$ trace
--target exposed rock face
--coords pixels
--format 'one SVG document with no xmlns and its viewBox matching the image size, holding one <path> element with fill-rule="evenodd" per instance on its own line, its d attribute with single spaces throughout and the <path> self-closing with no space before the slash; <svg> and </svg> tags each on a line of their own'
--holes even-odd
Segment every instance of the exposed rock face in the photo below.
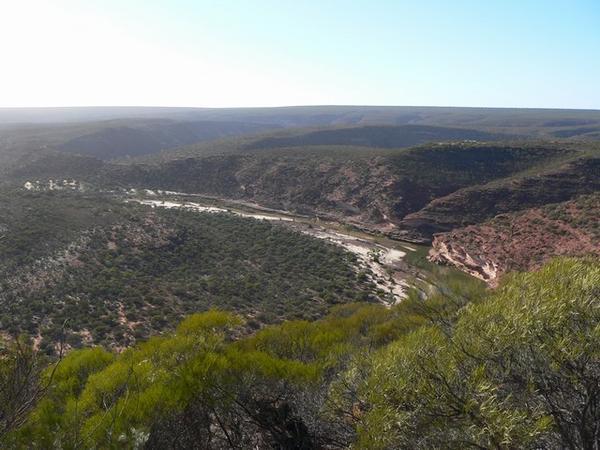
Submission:
<svg viewBox="0 0 600 450">
<path fill-rule="evenodd" d="M 473 187 L 473 195 L 485 198 L 488 214 L 480 217 L 481 221 L 498 214 L 494 209 L 498 196 L 494 190 L 488 197 L 482 194 L 486 184 L 493 181 L 502 182 L 506 190 L 513 192 L 507 178 L 546 164 L 561 161 L 566 156 L 574 155 L 573 151 L 557 146 L 541 146 L 453 143 L 419 147 L 403 151 L 383 151 L 325 147 L 291 148 L 243 154 L 228 154 L 170 160 L 157 164 L 145 164 L 111 167 L 105 175 L 111 184 L 206 194 L 253 202 L 272 208 L 289 210 L 303 214 L 330 215 L 388 233 L 398 233 L 396 237 L 417 242 L 429 242 L 434 232 L 444 231 L 463 225 L 459 220 L 471 206 L 471 201 L 451 203 L 451 209 L 434 209 L 430 215 L 427 208 L 439 199 L 449 198 L 453 194 Z M 502 209 L 508 211 L 522 209 L 522 199 L 518 198 Z M 570 192 L 554 201 L 562 201 L 573 197 Z M 582 183 L 576 182 L 575 195 L 580 193 Z M 526 197 L 530 196 L 530 190 L 524 188 Z M 407 219 L 416 214 L 412 223 Z M 421 218 L 418 211 L 425 211 Z"/>
<path fill-rule="evenodd" d="M 418 243 L 430 243 L 434 234 L 484 222 L 498 215 L 570 200 L 580 195 L 600 191 L 600 159 L 597 152 L 572 145 L 519 143 L 512 144 L 468 142 L 430 144 L 403 150 L 332 146 L 302 146 L 296 141 L 297 147 L 248 150 L 244 153 L 229 153 L 239 149 L 184 157 L 167 157 L 128 164 L 106 163 L 90 158 L 64 154 L 56 158 L 41 157 L 11 173 L 22 184 L 28 180 L 55 179 L 58 173 L 113 190 L 117 187 L 187 192 L 255 203 L 265 207 L 345 221 L 366 229 L 385 233 L 391 237 Z"/>
<path fill-rule="evenodd" d="M 361 223 L 387 225 L 397 219 L 393 209 L 394 197 L 391 193 L 398 178 L 380 158 L 344 161 L 325 156 L 320 158 L 296 156 L 260 157 L 249 155 L 229 155 L 196 159 L 190 158 L 171 162 L 158 166 L 125 166 L 116 168 L 108 176 L 115 180 L 115 184 L 157 188 L 192 193 L 198 193 L 223 197 L 228 199 L 250 201 L 267 207 L 323 216 L 341 217 Z"/>
<path fill-rule="evenodd" d="M 497 262 L 485 260 L 483 256 L 479 256 L 475 254 L 471 254 L 460 244 L 445 240 L 443 235 L 437 235 L 434 239 L 429 255 L 429 260 L 439 264 L 450 264 L 488 283 L 492 284 L 496 281 L 498 274 Z"/>
<path fill-rule="evenodd" d="M 531 270 L 539 267 L 553 256 L 578 256 L 593 255 L 600 256 L 600 228 L 598 219 L 600 215 L 600 192 L 591 195 L 581 196 L 574 200 L 530 209 L 516 213 L 498 215 L 493 219 L 482 224 L 469 226 L 446 233 L 437 234 L 434 238 L 430 258 L 434 262 L 450 264 L 483 280 L 493 286 L 502 274 L 515 270 Z"/>
</svg>

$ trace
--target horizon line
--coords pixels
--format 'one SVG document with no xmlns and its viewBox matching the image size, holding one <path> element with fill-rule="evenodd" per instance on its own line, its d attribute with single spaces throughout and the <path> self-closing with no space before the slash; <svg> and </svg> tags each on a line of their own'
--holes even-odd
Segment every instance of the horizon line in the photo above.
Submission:
<svg viewBox="0 0 600 450">
<path fill-rule="evenodd" d="M 20 110 L 67 109 L 106 109 L 111 108 L 116 109 L 120 108 L 157 109 L 222 110 L 233 109 L 231 110 L 252 109 L 281 109 L 304 108 L 410 108 L 428 108 L 451 109 L 478 109 L 501 110 L 537 110 L 560 111 L 587 111 L 600 112 L 600 108 L 553 107 L 517 106 L 466 106 L 444 105 L 388 105 L 366 104 L 306 104 L 304 105 L 251 106 L 194 106 L 138 105 L 72 105 L 50 106 L 0 106 L 0 110 Z"/>
</svg>

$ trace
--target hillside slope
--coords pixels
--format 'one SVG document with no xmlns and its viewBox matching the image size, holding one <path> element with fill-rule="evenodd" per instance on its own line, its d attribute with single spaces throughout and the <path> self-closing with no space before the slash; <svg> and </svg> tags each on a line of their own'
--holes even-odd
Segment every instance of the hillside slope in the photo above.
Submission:
<svg viewBox="0 0 600 450">
<path fill-rule="evenodd" d="M 22 159 L 10 170 L 7 179 L 20 184 L 34 180 L 74 178 L 101 189 L 130 188 L 157 189 L 207 195 L 248 202 L 304 214 L 323 216 L 350 222 L 361 227 L 384 232 L 393 237 L 420 242 L 430 241 L 433 234 L 485 221 L 496 215 L 567 200 L 599 190 L 600 153 L 597 145 L 589 143 L 518 141 L 484 142 L 457 138 L 493 138 L 501 136 L 479 131 L 414 125 L 397 126 L 366 126 L 320 130 L 286 131 L 218 140 L 169 151 L 147 158 L 107 163 L 92 157 L 46 151 Z M 92 152 L 112 151 L 105 147 L 102 139 L 94 140 Z M 408 148 L 397 148 L 421 140 L 435 141 Z M 549 124 L 574 125 L 573 120 L 562 119 Z M 112 140 L 127 142 L 130 136 L 126 133 Z M 448 138 L 456 138 L 456 142 L 436 142 Z M 155 135 L 157 141 L 168 138 Z M 169 127 L 182 125 L 169 122 Z"/>
<path fill-rule="evenodd" d="M 600 266 L 596 260 L 564 259 L 554 261 L 537 272 L 514 275 L 495 292 L 471 291 L 467 298 L 459 299 L 451 292 L 429 299 L 426 307 L 416 296 L 388 309 L 381 305 L 352 304 L 334 308 L 325 318 L 317 321 L 292 321 L 266 328 L 250 336 L 242 336 L 243 318 L 219 310 L 190 316 L 173 332 L 147 341 L 119 354 L 98 347 L 71 352 L 57 366 L 49 368 L 54 380 L 21 428 L 0 441 L 5 448 L 54 448 L 59 441 L 63 448 L 230 449 L 313 449 L 409 449 L 516 448 L 595 448 L 600 412 L 591 406 L 600 393 L 600 348 L 598 294 Z M 20 405 L 29 393 L 25 391 L 8 405 Z"/>
<path fill-rule="evenodd" d="M 592 150 L 575 145 L 544 143 L 496 143 L 463 142 L 440 144 L 428 144 L 406 149 L 389 149 L 352 146 L 305 146 L 258 150 L 245 153 L 228 152 L 206 156 L 176 158 L 172 155 L 147 162 L 132 161 L 126 164 L 103 163 L 94 158 L 63 154 L 38 156 L 31 161 L 11 171 L 11 179 L 17 183 L 41 179 L 71 177 L 105 189 L 124 188 L 158 189 L 208 195 L 257 203 L 265 206 L 304 214 L 329 216 L 390 233 L 397 237 L 421 241 L 430 239 L 433 233 L 484 221 L 497 214 L 569 199 L 599 189 L 597 173 L 600 160 Z"/>
<path fill-rule="evenodd" d="M 453 265 L 495 286 L 502 274 L 513 271 L 528 271 L 539 268 L 551 257 L 565 255 L 580 256 L 593 255 L 600 258 L 600 192 L 594 194 L 578 197 L 573 200 L 524 210 L 517 213 L 499 215 L 490 220 L 478 225 L 473 225 L 435 236 L 429 258 L 435 262 Z"/>
<path fill-rule="evenodd" d="M 113 126 L 101 129 L 97 131 L 70 139 L 56 148 L 60 151 L 95 157 L 104 160 L 131 157 L 155 153 L 162 150 L 207 141 L 229 137 L 255 133 L 277 127 L 270 125 L 262 125 L 249 123 L 235 122 L 202 121 L 192 122 L 154 121 L 141 123 L 131 126 Z"/>
<path fill-rule="evenodd" d="M 178 120 L 129 118 L 103 121 L 48 124 L 0 124 L 0 173 L 11 167 L 18 167 L 30 160 L 51 152 L 57 152 L 87 156 L 105 160 L 117 158 L 127 158 L 155 153 L 175 147 L 201 143 L 213 140 L 254 134 L 280 128 L 278 125 L 227 121 L 184 121 Z"/>
<path fill-rule="evenodd" d="M 436 200 L 470 188 L 479 199 L 486 183 L 496 182 L 511 189 L 511 181 L 501 182 L 524 172 L 538 173 L 548 166 L 560 172 L 546 183 L 548 202 L 558 196 L 558 201 L 595 189 L 579 178 L 579 172 L 571 174 L 561 166 L 561 161 L 575 159 L 579 153 L 576 148 L 550 144 L 505 144 L 462 143 L 426 145 L 404 150 L 390 150 L 355 147 L 316 146 L 287 148 L 244 154 L 228 154 L 197 158 L 183 158 L 156 163 L 112 166 L 106 173 L 113 185 L 130 186 L 205 194 L 255 202 L 266 206 L 308 214 L 329 215 L 391 232 L 399 226 L 417 239 L 427 239 L 445 223 L 452 223 L 472 206 L 459 204 L 434 216 L 418 216 L 410 221 L 404 219 L 435 204 Z M 527 207 L 527 194 L 523 199 L 519 198 L 505 207 L 509 211 Z M 568 190 L 555 181 L 562 179 L 573 185 Z M 583 165 L 589 179 L 595 168 Z"/>
<path fill-rule="evenodd" d="M 312 319 L 323 315 L 332 304 L 371 299 L 375 288 L 367 278 L 356 269 L 356 257 L 339 247 L 270 223 L 223 214 L 207 214 L 150 208 L 114 200 L 109 197 L 62 191 L 34 192 L 10 191 L 0 194 L 0 328 L 11 336 L 28 335 L 47 353 L 52 353 L 62 334 L 66 335 L 66 344 L 74 347 L 99 343 L 118 348 L 169 329 L 186 315 L 216 306 L 245 314 L 251 328 L 291 318 Z"/>
<path fill-rule="evenodd" d="M 460 189 L 446 196 L 436 198 L 419 211 L 408 215 L 401 222 L 401 227 L 423 235 L 430 235 L 437 232 L 446 231 L 466 225 L 480 223 L 498 214 L 525 209 L 568 200 L 583 194 L 588 194 L 600 191 L 600 157 L 584 157 L 518 176 Z"/>
<path fill-rule="evenodd" d="M 432 142 L 469 140 L 487 141 L 506 140 L 515 137 L 507 134 L 491 133 L 470 129 L 454 128 L 418 125 L 404 125 L 400 126 L 369 126 L 327 129 L 288 135 L 259 138 L 245 145 L 244 149 L 252 150 L 323 145 L 347 145 L 363 147 L 392 148 L 398 148 L 409 147 Z"/>
</svg>

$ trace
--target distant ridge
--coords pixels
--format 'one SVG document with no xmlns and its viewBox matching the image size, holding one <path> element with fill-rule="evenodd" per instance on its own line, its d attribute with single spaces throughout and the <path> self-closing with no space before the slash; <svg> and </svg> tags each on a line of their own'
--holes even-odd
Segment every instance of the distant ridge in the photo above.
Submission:
<svg viewBox="0 0 600 450">
<path fill-rule="evenodd" d="M 111 106 L 27 108 L 0 108 L 0 124 L 78 122 L 133 118 L 162 118 L 178 120 L 212 120 L 235 121 L 275 124 L 292 127 L 378 124 L 383 125 L 422 124 L 444 126 L 480 127 L 547 128 L 600 125 L 600 110 L 494 108 L 472 107 L 396 106 L 330 106 L 312 106 L 219 108 Z"/>
</svg>

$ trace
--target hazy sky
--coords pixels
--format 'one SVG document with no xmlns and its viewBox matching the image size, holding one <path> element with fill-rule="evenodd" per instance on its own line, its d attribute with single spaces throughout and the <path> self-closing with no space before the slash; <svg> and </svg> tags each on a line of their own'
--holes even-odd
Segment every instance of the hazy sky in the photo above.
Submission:
<svg viewBox="0 0 600 450">
<path fill-rule="evenodd" d="M 325 104 L 424 105 L 586 108 L 600 109 L 600 0 L 480 0 L 474 1 L 386 0 L 247 0 L 243 1 L 163 0 L 0 0 L 0 106 L 158 105 L 173 106 L 259 106 Z"/>
</svg>

